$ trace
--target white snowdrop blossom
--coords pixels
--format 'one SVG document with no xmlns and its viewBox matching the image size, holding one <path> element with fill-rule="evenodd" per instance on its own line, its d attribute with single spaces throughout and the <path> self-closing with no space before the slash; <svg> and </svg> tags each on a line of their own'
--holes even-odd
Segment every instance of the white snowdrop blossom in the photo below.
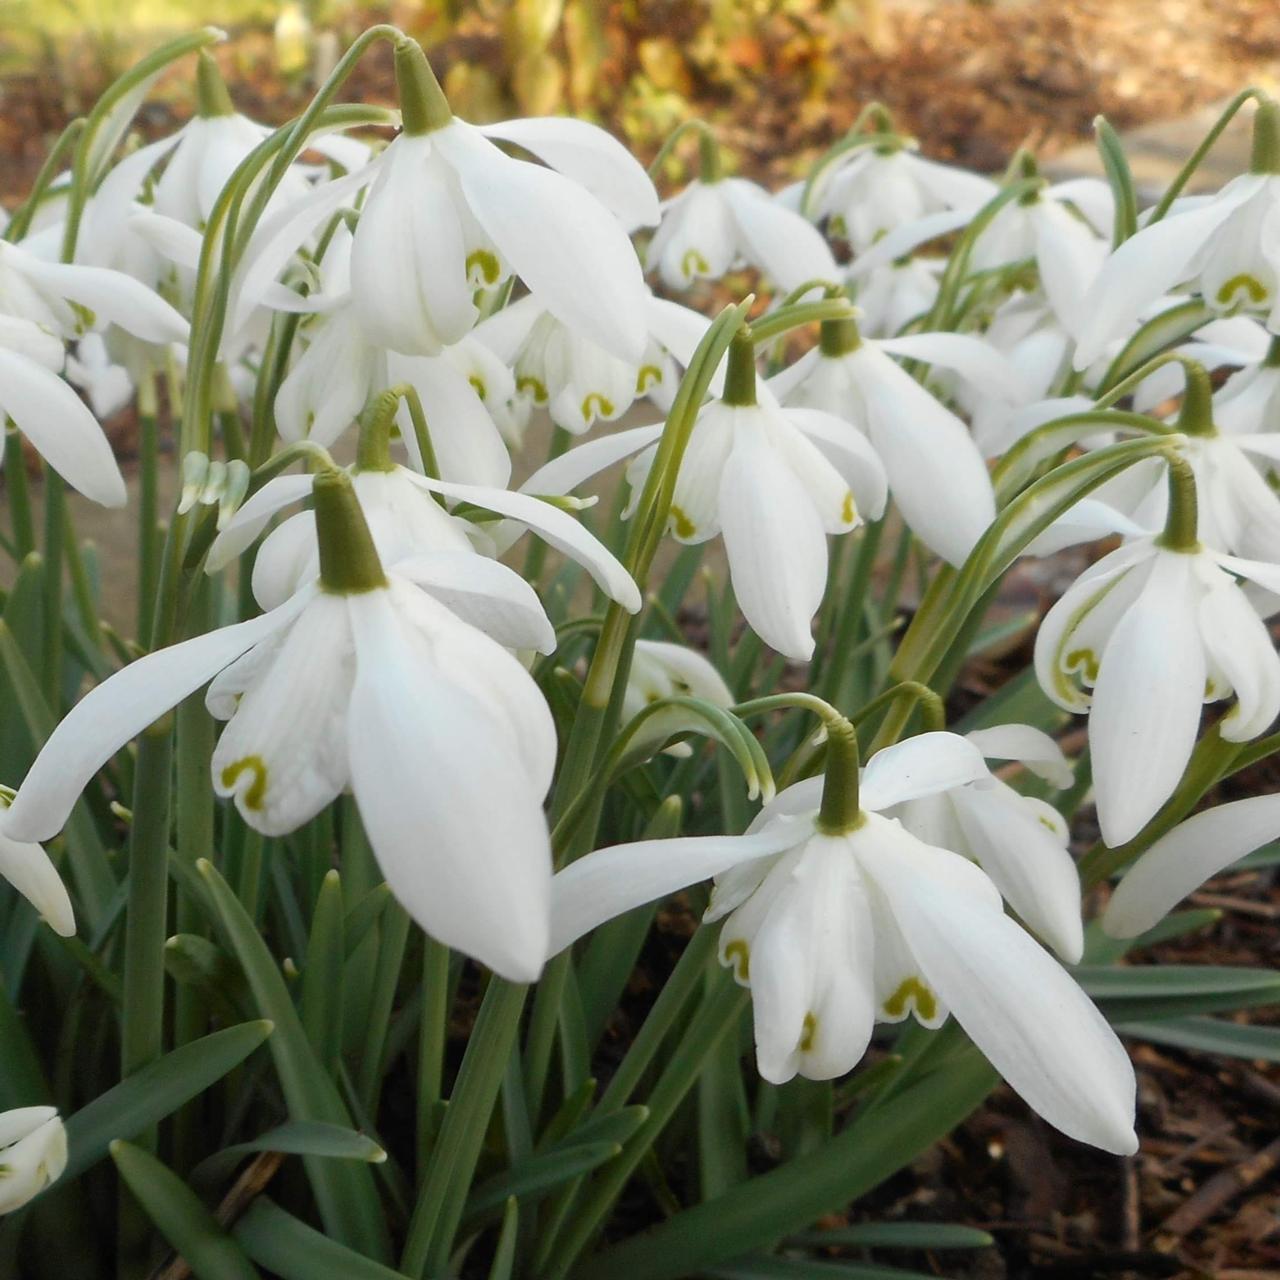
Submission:
<svg viewBox="0 0 1280 1280">
<path fill-rule="evenodd" d="M 568 327 L 528 297 L 509 306 L 479 325 L 473 335 L 477 344 L 492 351 L 513 373 L 515 386 L 525 415 L 533 404 L 547 408 L 554 423 L 576 435 L 586 432 L 596 421 L 611 421 L 623 415 L 641 395 L 665 410 L 670 407 L 678 380 L 677 364 L 687 364 L 708 326 L 704 316 L 680 305 L 648 294 L 645 303 L 647 342 L 641 360 L 623 360 L 594 341 L 592 335 Z"/>
<path fill-rule="evenodd" d="M 928 312 L 936 300 L 945 259 L 909 255 L 889 262 L 869 272 L 863 278 L 853 281 L 862 332 L 871 337 L 891 337 L 900 333 L 910 323 Z"/>
<path fill-rule="evenodd" d="M 321 577 L 263 615 L 146 655 L 93 689 L 58 726 L 38 757 L 4 818 L 4 832 L 16 839 L 43 839 L 63 826 L 80 791 L 107 758 L 169 708 L 211 680 L 206 701 L 212 714 L 228 721 L 213 755 L 213 783 L 219 794 L 233 797 L 245 821 L 267 835 L 294 831 L 350 786 L 383 873 L 396 896 L 427 932 L 518 982 L 536 978 L 545 955 L 551 862 L 541 802 L 555 770 L 556 738 L 552 717 L 536 685 L 507 648 L 554 646 L 550 624 L 519 590 L 485 597 L 482 577 L 461 572 L 449 556 L 402 561 L 383 572 L 346 475 L 330 471 L 314 482 Z M 336 527 L 346 540 L 345 555 L 326 549 L 326 528 Z M 495 788 L 504 802 L 490 814 Z"/>
<path fill-rule="evenodd" d="M 789 291 L 812 279 L 833 280 L 839 275 L 834 258 L 822 235 L 803 217 L 755 183 L 739 178 L 721 178 L 711 181 L 696 178 L 679 195 L 664 203 L 661 222 L 648 247 L 647 263 L 670 289 L 685 289 L 699 278 L 720 279 L 737 265 L 756 267 L 778 290 Z"/>
<path fill-rule="evenodd" d="M 1160 837 L 1132 864 L 1114 890 L 1100 921 L 1105 932 L 1117 938 L 1136 938 L 1159 922 L 1176 904 L 1208 880 L 1258 848 L 1280 838 L 1280 794 L 1239 799 L 1195 814 Z"/>
<path fill-rule="evenodd" d="M 696 697 L 722 708 L 733 706 L 734 698 L 722 675 L 704 655 L 686 646 L 667 642 L 639 639 L 635 646 L 622 706 L 622 719 L 625 724 L 657 701 L 678 696 Z M 690 728 L 702 729 L 702 724 L 679 707 L 668 707 L 650 715 L 641 730 L 643 742 L 656 744 Z M 682 758 L 692 755 L 692 748 L 686 743 L 676 743 L 665 749 L 667 754 Z"/>
<path fill-rule="evenodd" d="M 813 220 L 829 219 L 832 231 L 848 240 L 856 254 L 864 251 L 889 232 L 929 214 L 949 210 L 970 216 L 995 196 L 999 187 L 990 179 L 959 168 L 923 158 L 915 153 L 915 143 L 869 143 L 845 151 L 819 170 L 806 196 L 805 211 Z"/>
<path fill-rule="evenodd" d="M 0 1215 L 11 1213 L 25 1206 L 61 1176 L 67 1164 L 67 1142 L 65 1130 L 56 1108 L 49 1106 L 30 1106 L 0 1112 Z"/>
<path fill-rule="evenodd" d="M 1162 220 L 1143 227 L 1113 252 L 1090 289 L 1083 309 L 1087 320 L 1075 358 L 1076 368 L 1086 368 L 1106 343 L 1128 334 L 1145 305 L 1176 286 L 1189 285 L 1208 306 L 1221 313 L 1243 311 L 1265 317 L 1269 330 L 1280 332 L 1280 249 L 1273 229 L 1280 212 L 1280 177 L 1267 162 L 1261 169 L 1235 178 L 1209 199 L 1192 198 L 1176 204 Z M 1259 109 L 1258 117 L 1276 112 L 1275 103 Z"/>
<path fill-rule="evenodd" d="M 652 840 L 598 850 L 557 873 L 553 887 L 551 949 L 558 950 L 612 916 L 712 875 L 717 878 L 707 921 L 722 920 L 720 958 L 753 993 L 757 1063 L 765 1079 L 781 1084 L 797 1073 L 822 1080 L 846 1073 L 862 1058 L 876 1022 L 912 1017 L 935 1028 L 952 1012 L 984 1054 L 1034 1110 L 1068 1135 L 1116 1153 L 1134 1152 L 1134 1075 L 1127 1056 L 1108 1024 L 1063 968 L 1003 911 L 1000 891 L 967 856 L 923 842 L 883 811 L 923 797 L 983 780 L 988 775 L 978 748 L 952 734 L 931 732 L 873 755 L 862 779 L 858 820 L 847 830 L 825 831 L 818 817 L 824 779 L 809 779 L 783 791 L 762 811 L 745 835 Z"/>
<path fill-rule="evenodd" d="M 1136 537 L 1087 569 L 1047 613 L 1035 640 L 1035 667 L 1041 688 L 1066 711 L 1089 712 L 1088 732 L 1099 821 L 1105 843 L 1114 847 L 1134 837 L 1174 791 L 1195 745 L 1203 704 L 1235 696 L 1236 703 L 1218 725 L 1224 739 L 1242 743 L 1262 733 L 1280 712 L 1280 662 L 1267 630 L 1236 579 L 1242 577 L 1273 591 L 1280 587 L 1280 567 L 1199 548 L 1186 552 L 1161 545 L 1160 536 Z"/>
<path fill-rule="evenodd" d="M 1078 963 L 1084 950 L 1079 877 L 1068 849 L 1069 827 L 1055 808 L 1036 797 L 1024 795 L 993 775 L 911 800 L 887 812 L 900 820 L 906 829 L 927 844 L 965 854 L 981 866 L 1019 917 L 1067 963 Z M 967 739 L 989 758 L 1017 760 L 1058 786 L 1069 785 L 1073 772 L 1052 737 L 1029 725 L 1011 724 L 971 732 Z"/>
<path fill-rule="evenodd" d="M 895 362 L 893 355 L 921 361 L 954 371 L 969 382 L 1014 401 L 1024 396 L 1018 373 L 996 351 L 974 336 L 937 333 L 886 339 L 864 339 L 848 321 L 829 324 L 828 338 L 768 383 L 785 406 L 816 409 L 844 420 L 869 439 L 885 468 L 893 498 L 912 530 L 935 552 L 954 565 L 960 565 L 995 517 L 994 493 L 986 467 L 966 425 Z"/>
</svg>

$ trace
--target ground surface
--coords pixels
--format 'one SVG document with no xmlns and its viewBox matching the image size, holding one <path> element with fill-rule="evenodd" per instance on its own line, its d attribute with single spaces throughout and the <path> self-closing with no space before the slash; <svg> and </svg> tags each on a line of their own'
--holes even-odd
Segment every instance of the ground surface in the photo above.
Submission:
<svg viewBox="0 0 1280 1280">
<path fill-rule="evenodd" d="M 671 123 L 692 110 L 715 122 L 742 171 L 780 183 L 841 134 L 864 103 L 880 98 L 931 153 L 995 172 L 1019 145 L 1032 145 L 1066 171 L 1089 169 L 1091 120 L 1100 111 L 1137 140 L 1135 171 L 1149 189 L 1167 178 L 1213 117 L 1209 107 L 1249 83 L 1274 84 L 1280 74 L 1280 5 L 1274 0 L 1088 0 L 1072 3 L 891 5 L 879 50 L 860 34 L 853 6 L 760 5 L 765 17 L 717 32 L 700 7 L 674 0 L 608 4 L 592 60 L 558 36 L 547 54 L 569 68 L 588 61 L 592 72 L 569 81 L 565 94 L 629 135 L 640 154 L 651 154 Z M 1097 1156 L 1050 1133 L 1005 1092 L 938 1148 L 859 1207 L 859 1215 L 964 1222 L 992 1229 L 1002 1248 L 979 1255 L 878 1256 L 937 1275 L 982 1277 L 1211 1276 L 1234 1280 L 1280 1277 L 1279 1076 L 1275 1067 L 1137 1044 L 1143 1151 L 1128 1163 Z M 9 204 L 25 190 L 49 143 L 98 76 L 92 50 L 76 47 L 9 71 L 0 84 L 0 198 Z M 1208 887 L 1200 902 L 1223 912 L 1218 924 L 1142 960 L 1275 966 L 1280 956 L 1280 894 L 1270 870 L 1223 877 Z M 511 112 L 513 95 L 531 96 L 500 29 L 486 18 L 426 30 L 416 13 L 390 8 L 380 14 L 440 40 L 433 55 L 467 114 Z M 248 31 L 220 56 L 245 110 L 268 122 L 295 114 L 302 95 L 275 76 L 268 35 Z M 616 1043 L 627 1040 L 689 926 L 678 910 L 666 913 L 628 1003 L 612 1027 Z M 128 563 L 133 516 L 120 512 L 93 526 L 109 562 Z M 180 86 L 171 82 L 140 122 L 145 133 L 159 135 L 185 116 Z M 353 86 L 353 96 L 385 101 L 391 92 L 388 65 L 376 62 Z M 962 683 L 972 694 L 999 684 L 1009 669 L 1008 659 L 975 664 Z M 1211 177 L 1238 171 L 1242 141 L 1227 142 Z M 1247 781 L 1253 792 L 1276 790 L 1277 774 L 1263 769 Z M 655 1211 L 641 1196 L 633 1209 L 641 1221 Z M 125 452 L 132 432 L 126 421 L 116 433 Z"/>
</svg>

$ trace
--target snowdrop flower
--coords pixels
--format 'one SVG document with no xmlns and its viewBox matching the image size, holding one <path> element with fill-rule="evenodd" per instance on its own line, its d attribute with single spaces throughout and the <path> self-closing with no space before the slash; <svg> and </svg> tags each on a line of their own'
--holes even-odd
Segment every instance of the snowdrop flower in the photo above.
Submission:
<svg viewBox="0 0 1280 1280">
<path fill-rule="evenodd" d="M 994 494 L 986 466 L 964 423 L 899 366 L 892 355 L 921 360 L 954 371 L 972 383 L 1014 400 L 1024 395 L 1019 377 L 1003 358 L 980 339 L 966 335 L 936 333 L 885 339 L 865 339 L 852 319 L 824 322 L 822 343 L 770 381 L 769 386 L 785 406 L 813 408 L 841 418 L 867 436 L 885 466 L 892 495 L 909 526 L 932 550 L 954 565 L 960 565 L 995 516 Z"/>
<path fill-rule="evenodd" d="M 1218 725 L 1225 740 L 1243 742 L 1259 735 L 1280 713 L 1280 661 L 1266 629 L 1236 579 L 1245 578 L 1273 591 L 1280 586 L 1280 568 L 1203 548 L 1184 530 L 1136 537 L 1088 568 L 1048 612 L 1035 639 L 1035 667 L 1042 690 L 1064 710 L 1089 713 L 1088 728 L 1099 822 L 1104 840 L 1113 848 L 1137 835 L 1177 786 L 1196 742 L 1203 704 L 1235 696 L 1237 702 Z"/>
<path fill-rule="evenodd" d="M 1068 848 L 1069 828 L 1057 810 L 1040 799 L 1020 794 L 1002 780 L 990 775 L 912 800 L 887 812 L 924 843 L 965 854 L 981 866 L 1019 917 L 1069 964 L 1078 963 L 1084 950 L 1080 882 Z M 967 738 L 985 757 L 1018 761 L 1059 788 L 1071 784 L 1072 770 L 1053 738 L 1029 725 L 1010 724 L 971 732 Z"/>
<path fill-rule="evenodd" d="M 909 323 L 928 312 L 937 298 L 941 273 L 945 266 L 945 259 L 909 255 L 884 264 L 868 273 L 860 281 L 853 281 L 862 330 L 871 337 L 891 337 L 901 332 Z"/>
<path fill-rule="evenodd" d="M 84 333 L 86 313 L 93 323 L 113 322 L 148 342 L 185 341 L 188 325 L 170 305 L 127 275 L 105 268 L 45 262 L 18 245 L 0 242 L 0 414 L 7 415 L 70 486 L 104 506 L 124 505 L 125 489 L 115 458 L 95 417 L 59 375 L 65 364 L 65 341 Z"/>
<path fill-rule="evenodd" d="M 6 880 L 29 901 L 39 915 L 61 936 L 69 937 L 75 934 L 74 911 L 65 886 L 48 855 L 39 844 L 14 840 L 5 834 L 3 813 L 8 800 L 0 794 L 0 877 Z"/>
<path fill-rule="evenodd" d="M 1221 312 L 1245 311 L 1265 316 L 1270 330 L 1280 330 L 1280 257 L 1273 230 L 1280 211 L 1280 105 L 1268 100 L 1259 106 L 1254 119 L 1254 143 L 1251 171 L 1232 180 L 1211 198 L 1181 201 L 1160 221 L 1144 227 L 1117 248 L 1090 289 L 1084 309 L 1087 321 L 1075 359 L 1077 369 L 1087 367 L 1107 341 L 1127 336 L 1144 306 L 1173 287 L 1188 281 L 1209 307 Z"/>
<path fill-rule="evenodd" d="M 673 399 L 678 378 L 676 363 L 687 364 L 708 326 L 704 316 L 676 303 L 654 297 L 646 290 L 645 308 L 647 343 L 640 361 L 620 359 L 594 341 L 590 334 L 571 329 L 545 310 L 531 297 L 518 301 L 480 324 L 472 335 L 478 344 L 493 351 L 514 372 L 515 384 L 526 411 L 531 404 L 547 407 L 554 423 L 575 434 L 585 433 L 597 420 L 610 421 L 620 417 L 642 395 L 666 410 Z"/>
<path fill-rule="evenodd" d="M 678 696 L 697 697 L 724 709 L 732 706 L 735 700 L 723 677 L 705 656 L 686 646 L 666 642 L 638 639 L 635 645 L 622 707 L 622 720 L 625 724 L 657 701 Z M 689 728 L 702 728 L 701 722 L 694 722 L 679 706 L 661 710 L 648 718 L 642 731 L 644 743 L 657 744 Z M 666 749 L 666 754 L 682 758 L 690 756 L 693 749 L 686 743 L 675 743 Z"/>
<path fill-rule="evenodd" d="M 59 1178 L 67 1164 L 67 1143 L 65 1130 L 56 1108 L 49 1106 L 31 1106 L 0 1112 L 0 1215 L 11 1213 L 23 1207 Z"/>
<path fill-rule="evenodd" d="M 1101 920 L 1104 931 L 1115 938 L 1134 938 L 1145 932 L 1161 920 L 1179 901 L 1244 856 L 1280 837 L 1280 795 L 1265 795 L 1231 802 L 1194 814 L 1161 837 L 1128 869 L 1112 894 Z"/>
<path fill-rule="evenodd" d="M 79 793 L 105 760 L 166 710 L 211 680 L 206 701 L 212 714 L 228 721 L 213 755 L 213 784 L 256 830 L 275 835 L 294 830 L 351 787 L 378 862 L 395 896 L 426 931 L 513 980 L 530 982 L 539 972 L 546 952 L 551 866 L 549 841 L 541 804 L 555 766 L 556 738 L 552 717 L 535 683 L 507 648 L 554 646 L 546 616 L 510 589 L 485 596 L 484 584 L 501 575 L 495 563 L 486 578 L 459 578 L 455 562 L 405 560 L 384 570 L 346 473 L 329 470 L 313 481 L 321 576 L 268 613 L 144 656 L 92 690 L 59 725 L 37 758 L 4 818 L 4 831 L 14 839 L 41 839 L 62 827 Z"/>
<path fill-rule="evenodd" d="M 988 178 L 918 156 L 915 141 L 892 138 L 844 151 L 833 162 L 819 170 L 809 188 L 803 211 L 816 221 L 828 218 L 834 233 L 844 236 L 857 254 L 869 248 L 886 233 L 926 215 L 948 210 L 970 217 L 997 194 L 999 186 Z"/>
<path fill-rule="evenodd" d="M 466 335 L 478 319 L 473 293 L 516 274 L 549 311 L 568 325 L 593 333 L 599 344 L 622 359 L 639 359 L 645 347 L 642 273 L 626 229 L 657 220 L 657 197 L 643 169 L 620 143 L 592 125 L 568 119 L 521 120 L 479 129 L 453 117 L 418 45 L 408 39 L 397 45 L 396 64 L 404 131 L 363 170 L 325 186 L 297 205 L 283 224 L 264 237 L 259 256 L 274 265 L 282 244 L 287 252 L 327 216 L 369 186 L 352 245 L 351 275 L 354 310 L 369 343 L 408 355 L 430 356 Z M 547 161 L 550 167 L 509 157 L 488 138 L 502 138 Z"/>
<path fill-rule="evenodd" d="M 65 371 L 67 380 L 85 392 L 95 415 L 100 419 L 109 418 L 126 406 L 133 396 L 133 383 L 126 368 L 113 362 L 102 335 L 90 332 L 78 342 L 74 355 L 67 354 Z"/>
<path fill-rule="evenodd" d="M 979 749 L 950 733 L 924 734 L 878 753 L 869 762 L 858 794 L 855 759 L 848 760 L 845 726 L 830 726 L 828 779 L 809 779 L 780 793 L 742 836 L 645 841 L 596 851 L 557 874 L 553 888 L 551 948 L 557 950 L 614 915 L 711 875 L 717 877 L 707 921 L 722 920 L 720 958 L 753 993 L 757 1062 L 764 1079 L 780 1084 L 798 1073 L 821 1080 L 847 1073 L 863 1056 L 876 1021 L 900 1021 L 912 1015 L 925 1026 L 938 1027 L 952 1012 L 976 1044 L 1028 1104 L 1064 1133 L 1112 1152 L 1132 1154 L 1135 1081 L 1127 1056 L 1108 1024 L 1067 973 L 1002 908 L 1000 893 L 988 876 L 964 855 L 920 841 L 885 810 L 986 777 Z"/>
<path fill-rule="evenodd" d="M 647 263 L 670 289 L 684 289 L 700 278 L 719 279 L 740 263 L 756 267 L 782 292 L 789 291 L 812 279 L 834 280 L 838 274 L 834 258 L 822 235 L 803 217 L 751 181 L 705 173 L 663 206 L 662 220 L 648 247 Z"/>
</svg>

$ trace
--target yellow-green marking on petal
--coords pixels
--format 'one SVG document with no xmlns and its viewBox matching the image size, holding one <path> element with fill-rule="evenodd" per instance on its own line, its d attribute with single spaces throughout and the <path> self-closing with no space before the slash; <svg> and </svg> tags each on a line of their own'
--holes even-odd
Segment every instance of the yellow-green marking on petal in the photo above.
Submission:
<svg viewBox="0 0 1280 1280">
<path fill-rule="evenodd" d="M 1218 289 L 1216 299 L 1220 304 L 1227 305 L 1235 300 L 1237 293 L 1243 291 L 1249 300 L 1255 304 L 1262 304 L 1268 298 L 1268 289 L 1254 276 L 1247 273 L 1241 273 L 1225 281 Z"/>
<path fill-rule="evenodd" d="M 805 1016 L 802 1027 L 802 1032 L 798 1047 L 801 1052 L 807 1053 L 813 1051 L 818 1025 L 817 1017 L 811 1012 L 807 1012 Z"/>
<path fill-rule="evenodd" d="M 672 504 L 670 511 L 670 520 L 677 536 L 681 538 L 690 538 L 696 535 L 697 527 L 677 505 Z"/>
<path fill-rule="evenodd" d="M 937 1003 L 935 995 L 919 978 L 913 976 L 905 979 L 888 999 L 883 1002 L 883 1008 L 886 1014 L 893 1018 L 900 1018 L 906 1014 L 912 1004 L 920 1018 L 926 1021 L 932 1020 L 937 1015 Z"/>
<path fill-rule="evenodd" d="M 742 983 L 749 982 L 750 950 L 748 943 L 741 939 L 736 939 L 727 944 L 724 950 L 725 959 L 733 966 L 737 980 Z"/>
<path fill-rule="evenodd" d="M 587 395 L 582 402 L 581 408 L 582 416 L 588 423 L 596 415 L 607 418 L 614 414 L 615 408 L 613 402 L 601 394 L 593 391 Z"/>
<path fill-rule="evenodd" d="M 233 788 L 242 774 L 246 772 L 252 773 L 253 779 L 249 786 L 243 793 L 241 798 L 245 806 L 254 811 L 262 808 L 268 777 L 267 767 L 261 756 L 251 755 L 225 766 L 221 774 L 222 785 L 228 789 Z"/>
<path fill-rule="evenodd" d="M 500 276 L 500 267 L 497 257 L 490 251 L 478 248 L 468 255 L 465 265 L 469 282 L 475 286 L 487 285 L 491 286 L 497 282 Z"/>
<path fill-rule="evenodd" d="M 705 275 L 710 274 L 709 264 L 703 255 L 696 249 L 691 248 L 686 251 L 681 260 L 681 272 L 686 278 L 691 279 L 696 275 Z"/>
</svg>

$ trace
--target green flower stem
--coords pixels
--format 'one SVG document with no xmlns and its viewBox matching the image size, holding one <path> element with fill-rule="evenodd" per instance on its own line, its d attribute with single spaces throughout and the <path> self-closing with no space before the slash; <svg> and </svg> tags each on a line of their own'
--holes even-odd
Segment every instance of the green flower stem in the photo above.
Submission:
<svg viewBox="0 0 1280 1280">
<path fill-rule="evenodd" d="M 1267 95 L 1258 87 L 1248 87 L 1230 101 L 1209 131 L 1176 175 L 1154 208 L 1145 225 L 1150 226 L 1163 219 L 1218 139 L 1244 104 L 1252 99 L 1260 104 L 1269 100 Z"/>
<path fill-rule="evenodd" d="M 827 748 L 823 790 L 817 824 L 819 830 L 831 835 L 841 835 L 855 829 L 865 821 L 859 803 L 859 771 L 860 765 L 857 734 L 852 724 L 842 717 L 827 723 Z"/>
<path fill-rule="evenodd" d="M 139 426 L 138 583 L 138 610 L 137 631 L 140 636 L 148 625 L 148 612 L 153 606 L 157 590 L 161 544 L 158 533 L 159 507 L 158 491 L 159 473 L 159 441 L 157 393 L 155 375 L 148 371 L 139 383 L 137 398 Z"/>
<path fill-rule="evenodd" d="M 42 661 L 43 687 L 50 707 L 58 707 L 61 702 L 60 693 L 63 647 L 62 605 L 63 601 L 64 547 L 66 528 L 65 481 L 51 466 L 45 466 L 44 509 L 43 644 Z"/>
<path fill-rule="evenodd" d="M 4 456 L 5 489 L 10 509 L 11 524 L 17 557 L 21 560 L 36 549 L 36 539 L 22 437 L 14 426 L 10 424 L 5 427 Z"/>
<path fill-rule="evenodd" d="M 1250 169 L 1251 174 L 1270 175 L 1280 174 L 1280 104 L 1269 97 L 1260 97 L 1254 117 Z"/>
<path fill-rule="evenodd" d="M 753 341 L 759 346 L 806 324 L 853 318 L 853 307 L 845 297 L 835 297 L 809 302 L 800 303 L 773 311 L 753 322 L 750 327 Z"/>
<path fill-rule="evenodd" d="M 1167 456 L 1168 472 L 1167 477 L 1169 494 L 1168 511 L 1163 532 L 1157 540 L 1160 545 L 1170 550 L 1192 553 L 1199 549 L 1197 488 L 1194 473 L 1189 463 L 1179 455 L 1171 453 Z"/>
<path fill-rule="evenodd" d="M 693 118 L 682 122 L 675 128 L 663 143 L 648 168 L 648 176 L 655 182 L 661 177 L 664 165 L 680 141 L 691 132 L 697 132 L 699 137 L 700 159 L 704 157 L 707 146 L 715 146 L 715 136 L 709 125 L 701 119 Z"/>
<path fill-rule="evenodd" d="M 417 1091 L 417 1169 L 426 1169 L 434 1144 L 437 1113 L 442 1100 L 444 1063 L 447 1045 L 450 986 L 449 979 L 449 948 L 423 934 L 422 983 L 423 1004 L 419 1029 Z"/>
<path fill-rule="evenodd" d="M 53 182 L 62 172 L 67 155 L 75 148 L 86 123 L 85 117 L 77 117 L 68 123 L 50 150 L 37 174 L 28 197 L 14 213 L 3 233 L 3 239 L 15 243 L 20 241 L 26 236 L 33 218 Z"/>
</svg>

